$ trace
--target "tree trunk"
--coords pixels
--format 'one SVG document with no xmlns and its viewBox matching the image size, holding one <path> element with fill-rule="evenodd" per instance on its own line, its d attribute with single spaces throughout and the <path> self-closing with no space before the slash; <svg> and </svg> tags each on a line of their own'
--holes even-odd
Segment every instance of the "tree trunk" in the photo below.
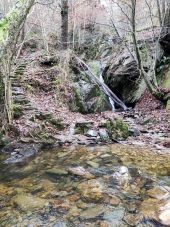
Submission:
<svg viewBox="0 0 170 227">
<path fill-rule="evenodd" d="M 15 58 L 17 51 L 17 43 L 20 36 L 20 33 L 23 25 L 29 12 L 35 1 L 36 0 L 24 0 L 17 4 L 16 10 L 15 7 L 11 12 L 11 18 L 6 25 L 7 29 L 0 28 L 1 29 L 1 33 L 4 32 L 4 36 L 3 34 L 4 39 L 0 41 L 0 65 L 1 79 L 3 80 L 4 92 L 4 123 L 5 125 L 9 123 L 10 125 L 12 122 L 12 102 L 11 81 L 11 76 L 14 74 L 13 69 Z"/>
<path fill-rule="evenodd" d="M 162 18 L 162 15 L 161 10 L 160 1 L 158 0 L 156 0 L 157 2 L 158 15 L 159 19 L 160 26 L 162 26 L 162 20 L 163 22 Z M 162 1 L 163 1 L 164 0 L 162 0 Z"/>
<path fill-rule="evenodd" d="M 67 49 L 69 45 L 68 44 L 68 19 L 69 21 L 68 14 L 69 7 L 68 4 L 68 0 L 61 0 L 61 41 L 62 49 L 65 50 Z"/>
</svg>

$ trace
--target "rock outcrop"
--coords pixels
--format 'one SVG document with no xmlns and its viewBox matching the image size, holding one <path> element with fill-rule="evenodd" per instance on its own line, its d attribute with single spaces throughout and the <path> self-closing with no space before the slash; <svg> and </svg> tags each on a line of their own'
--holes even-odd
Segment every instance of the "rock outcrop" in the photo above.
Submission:
<svg viewBox="0 0 170 227">
<path fill-rule="evenodd" d="M 122 50 L 121 50 L 118 56 L 113 56 L 110 63 L 108 65 L 105 69 L 103 73 L 103 77 L 105 81 L 105 82 L 109 87 L 118 97 L 121 100 L 127 105 L 130 106 L 134 106 L 135 103 L 140 99 L 146 88 L 146 86 L 144 80 L 140 78 L 140 73 L 137 67 L 137 66 L 136 62 L 131 54 L 125 49 L 124 49 Z"/>
</svg>

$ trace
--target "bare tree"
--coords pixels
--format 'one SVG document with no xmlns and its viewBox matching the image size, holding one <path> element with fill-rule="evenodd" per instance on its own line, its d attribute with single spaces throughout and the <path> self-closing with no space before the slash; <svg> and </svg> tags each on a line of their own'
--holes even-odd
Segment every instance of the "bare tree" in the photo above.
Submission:
<svg viewBox="0 0 170 227">
<path fill-rule="evenodd" d="M 5 30 L 2 26 L 1 29 L 1 34 L 3 31 L 3 34 L 0 45 L 0 60 L 1 64 L 0 65 L 1 73 L 0 75 L 3 80 L 4 88 L 4 110 L 6 123 L 7 123 L 11 124 L 12 120 L 12 104 L 11 83 L 11 77 L 12 77 L 14 73 L 13 68 L 17 51 L 17 43 L 20 35 L 21 29 L 22 29 L 28 14 L 35 1 L 36 0 L 24 0 L 26 1 L 19 2 L 16 6 L 11 12 L 11 13 L 6 16 L 9 18 L 5 18 L 0 22 L 5 25 Z"/>
<path fill-rule="evenodd" d="M 68 47 L 68 31 L 69 15 L 69 9 L 68 0 L 61 0 L 61 39 L 62 49 L 67 49 Z"/>
</svg>

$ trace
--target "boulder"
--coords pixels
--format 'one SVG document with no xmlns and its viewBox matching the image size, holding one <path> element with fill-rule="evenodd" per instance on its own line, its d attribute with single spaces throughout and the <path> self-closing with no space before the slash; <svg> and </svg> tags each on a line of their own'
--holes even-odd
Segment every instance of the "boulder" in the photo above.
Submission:
<svg viewBox="0 0 170 227">
<path fill-rule="evenodd" d="M 105 67 L 104 71 L 103 72 L 103 77 L 105 82 L 112 91 L 116 94 L 118 98 L 122 101 L 128 106 L 134 106 L 136 102 L 140 99 L 146 88 L 146 85 L 143 79 L 140 78 L 140 73 L 138 69 L 136 61 L 134 59 L 126 49 L 122 49 L 119 54 L 117 57 L 117 55 L 112 58 L 111 63 Z"/>
<path fill-rule="evenodd" d="M 72 89 L 73 91 L 73 97 L 69 104 L 70 104 L 70 110 L 80 112 L 84 114 L 91 113 L 102 112 L 107 110 L 111 110 L 111 106 L 109 102 L 108 98 L 102 91 L 98 85 L 91 79 L 90 79 L 88 75 L 86 75 L 90 73 L 85 69 L 81 69 L 77 67 L 75 62 L 74 62 L 72 67 L 73 75 L 73 81 L 74 81 Z M 89 62 L 87 63 L 95 76 L 99 76 L 101 70 L 100 67 L 100 62 L 96 61 L 92 61 L 94 62 Z"/>
</svg>

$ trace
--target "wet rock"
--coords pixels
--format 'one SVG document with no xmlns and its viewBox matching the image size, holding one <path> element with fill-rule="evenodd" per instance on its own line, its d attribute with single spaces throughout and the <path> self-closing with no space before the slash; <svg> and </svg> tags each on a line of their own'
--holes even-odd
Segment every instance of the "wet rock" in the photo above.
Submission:
<svg viewBox="0 0 170 227">
<path fill-rule="evenodd" d="M 124 166 L 121 166 L 118 171 L 113 174 L 110 179 L 111 183 L 114 184 L 118 184 L 120 186 L 124 186 L 122 187 L 126 186 L 130 183 L 131 177 L 129 173 L 128 168 Z"/>
<path fill-rule="evenodd" d="M 86 134 L 85 135 L 89 137 L 97 137 L 98 136 L 98 132 L 95 130 L 88 130 Z"/>
<path fill-rule="evenodd" d="M 50 169 L 45 171 L 46 173 L 47 174 L 53 177 L 64 176 L 68 174 L 68 171 L 64 170 L 66 169 L 56 168 L 52 168 L 54 169 Z"/>
<path fill-rule="evenodd" d="M 48 201 L 45 200 L 28 194 L 22 194 L 15 196 L 12 200 L 12 202 L 13 206 L 17 206 L 21 209 L 25 211 L 27 211 L 37 209 L 41 209 L 48 205 Z"/>
<path fill-rule="evenodd" d="M 90 180 L 79 184 L 78 187 L 78 189 L 81 194 L 84 198 L 88 200 L 97 201 L 101 199 L 102 197 L 103 199 L 103 193 L 104 187 L 102 183 L 100 181 L 96 180 Z"/>
<path fill-rule="evenodd" d="M 90 179 L 94 178 L 94 175 L 93 175 L 82 167 L 80 166 L 78 167 L 72 167 L 68 168 L 69 173 L 73 174 L 77 176 L 79 176 L 86 179 Z"/>
<path fill-rule="evenodd" d="M 8 146 L 4 148 L 4 151 L 10 152 L 11 153 L 11 157 L 10 157 L 6 160 L 5 161 L 6 164 L 12 163 L 16 163 L 21 162 L 25 159 L 30 157 L 38 153 L 41 147 L 41 145 L 36 144 L 28 145 L 20 143 L 16 144 L 11 144 Z"/>
<path fill-rule="evenodd" d="M 82 212 L 81 213 L 79 217 L 81 218 L 79 219 L 85 220 L 97 218 L 103 214 L 105 210 L 105 207 L 102 205 L 96 205 L 93 207 L 91 207 L 86 210 Z"/>
</svg>

